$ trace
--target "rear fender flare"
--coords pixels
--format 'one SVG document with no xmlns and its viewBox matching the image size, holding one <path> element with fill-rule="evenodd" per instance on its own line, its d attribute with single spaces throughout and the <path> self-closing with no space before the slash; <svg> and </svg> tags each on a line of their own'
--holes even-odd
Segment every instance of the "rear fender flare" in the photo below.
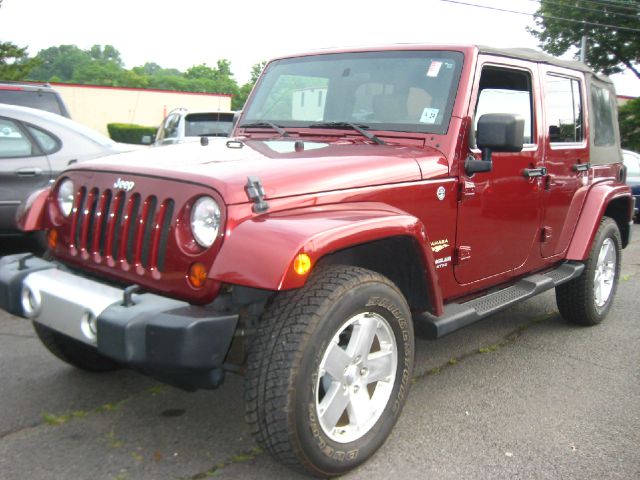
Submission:
<svg viewBox="0 0 640 480">
<path fill-rule="evenodd" d="M 594 239 L 602 218 L 607 211 L 607 207 L 613 202 L 627 199 L 628 208 L 624 218 L 614 218 L 618 224 L 623 235 L 623 247 L 628 240 L 628 233 L 625 240 L 624 228 L 628 229 L 628 223 L 631 219 L 633 208 L 632 204 L 633 200 L 631 196 L 629 187 L 625 185 L 617 185 L 609 183 L 599 183 L 592 187 L 588 194 L 567 252 L 566 259 L 571 260 L 583 261 L 587 259 Z"/>
</svg>

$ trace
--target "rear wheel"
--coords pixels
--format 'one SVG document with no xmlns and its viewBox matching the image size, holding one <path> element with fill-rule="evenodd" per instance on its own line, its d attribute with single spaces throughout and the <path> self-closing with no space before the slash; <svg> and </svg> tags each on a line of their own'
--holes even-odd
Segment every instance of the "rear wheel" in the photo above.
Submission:
<svg viewBox="0 0 640 480">
<path fill-rule="evenodd" d="M 96 349 L 79 341 L 64 335 L 36 322 L 32 322 L 37 335 L 45 347 L 55 356 L 61 360 L 75 367 L 92 372 L 104 372 L 116 370 L 122 367 L 118 363 L 98 353 Z"/>
<path fill-rule="evenodd" d="M 247 419 L 259 444 L 280 461 L 293 468 L 324 477 L 342 474 L 367 460 L 385 441 L 398 417 L 408 393 L 413 365 L 413 331 L 410 312 L 403 296 L 389 280 L 379 274 L 356 267 L 333 266 L 317 271 L 302 289 L 281 293 L 266 311 L 250 353 L 247 376 L 246 401 Z"/>
<path fill-rule="evenodd" d="M 561 315 L 570 322 L 583 325 L 595 325 L 600 323 L 606 316 L 612 304 L 616 292 L 619 279 L 621 259 L 621 236 L 616 222 L 612 218 L 604 217 L 594 239 L 593 244 L 582 275 L 571 281 L 556 287 L 556 301 Z"/>
</svg>

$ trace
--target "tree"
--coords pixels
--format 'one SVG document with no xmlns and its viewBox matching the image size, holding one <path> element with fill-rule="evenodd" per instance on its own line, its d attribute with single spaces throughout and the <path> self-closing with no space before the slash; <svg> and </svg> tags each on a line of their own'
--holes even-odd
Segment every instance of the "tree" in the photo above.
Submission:
<svg viewBox="0 0 640 480">
<path fill-rule="evenodd" d="M 536 27 L 528 30 L 540 40 L 540 47 L 548 53 L 559 56 L 571 49 L 580 47 L 583 34 L 587 34 L 588 42 L 586 62 L 595 70 L 608 74 L 621 72 L 626 68 L 632 71 L 640 79 L 640 7 L 639 0 L 623 0 L 595 2 L 591 0 L 541 0 L 539 10 L 535 13 Z"/>
<path fill-rule="evenodd" d="M 40 65 L 32 70 L 29 76 L 30 79 L 40 81 L 50 81 L 53 76 L 63 82 L 71 82 L 73 78 L 75 70 L 91 62 L 93 58 L 86 52 L 74 45 L 61 45 L 56 47 L 52 47 L 39 51 L 35 58 L 39 60 Z"/>
<path fill-rule="evenodd" d="M 240 87 L 238 94 L 233 97 L 232 102 L 232 110 L 239 110 L 243 109 L 245 103 L 254 86 L 267 63 L 266 61 L 262 61 L 252 66 L 250 80 L 246 83 Z"/>
<path fill-rule="evenodd" d="M 0 42 L 0 80 L 24 80 L 35 67 L 39 64 L 38 60 L 29 57 L 27 53 L 27 47 L 21 47 L 9 42 Z"/>
<path fill-rule="evenodd" d="M 627 101 L 619 110 L 619 119 L 621 138 L 622 147 L 631 150 L 640 151 L 640 97 Z"/>
</svg>

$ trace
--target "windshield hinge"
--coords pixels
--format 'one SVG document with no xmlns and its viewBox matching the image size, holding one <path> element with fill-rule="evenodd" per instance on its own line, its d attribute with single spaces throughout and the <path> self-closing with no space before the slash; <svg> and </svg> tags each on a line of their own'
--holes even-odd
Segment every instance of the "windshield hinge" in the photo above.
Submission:
<svg viewBox="0 0 640 480">
<path fill-rule="evenodd" d="M 267 211 L 269 207 L 268 203 L 264 200 L 265 194 L 264 188 L 259 178 L 258 177 L 249 176 L 247 179 L 247 183 L 245 187 L 245 191 L 247 195 L 249 200 L 253 202 L 252 211 L 255 213 L 263 213 Z"/>
</svg>

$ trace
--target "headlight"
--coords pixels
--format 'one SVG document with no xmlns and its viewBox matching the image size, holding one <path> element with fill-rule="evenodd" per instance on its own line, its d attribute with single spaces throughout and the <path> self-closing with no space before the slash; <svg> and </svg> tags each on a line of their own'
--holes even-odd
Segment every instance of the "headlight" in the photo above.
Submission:
<svg viewBox="0 0 640 480">
<path fill-rule="evenodd" d="M 60 184 L 58 188 L 57 199 L 59 207 L 64 216 L 68 217 L 72 211 L 74 199 L 74 186 L 73 182 L 69 179 L 64 179 Z"/>
<path fill-rule="evenodd" d="M 220 225 L 221 212 L 217 203 L 211 197 L 201 197 L 194 203 L 191 213 L 191 228 L 193 236 L 199 245 L 206 248 L 210 247 L 214 242 L 218 233 Z"/>
</svg>

